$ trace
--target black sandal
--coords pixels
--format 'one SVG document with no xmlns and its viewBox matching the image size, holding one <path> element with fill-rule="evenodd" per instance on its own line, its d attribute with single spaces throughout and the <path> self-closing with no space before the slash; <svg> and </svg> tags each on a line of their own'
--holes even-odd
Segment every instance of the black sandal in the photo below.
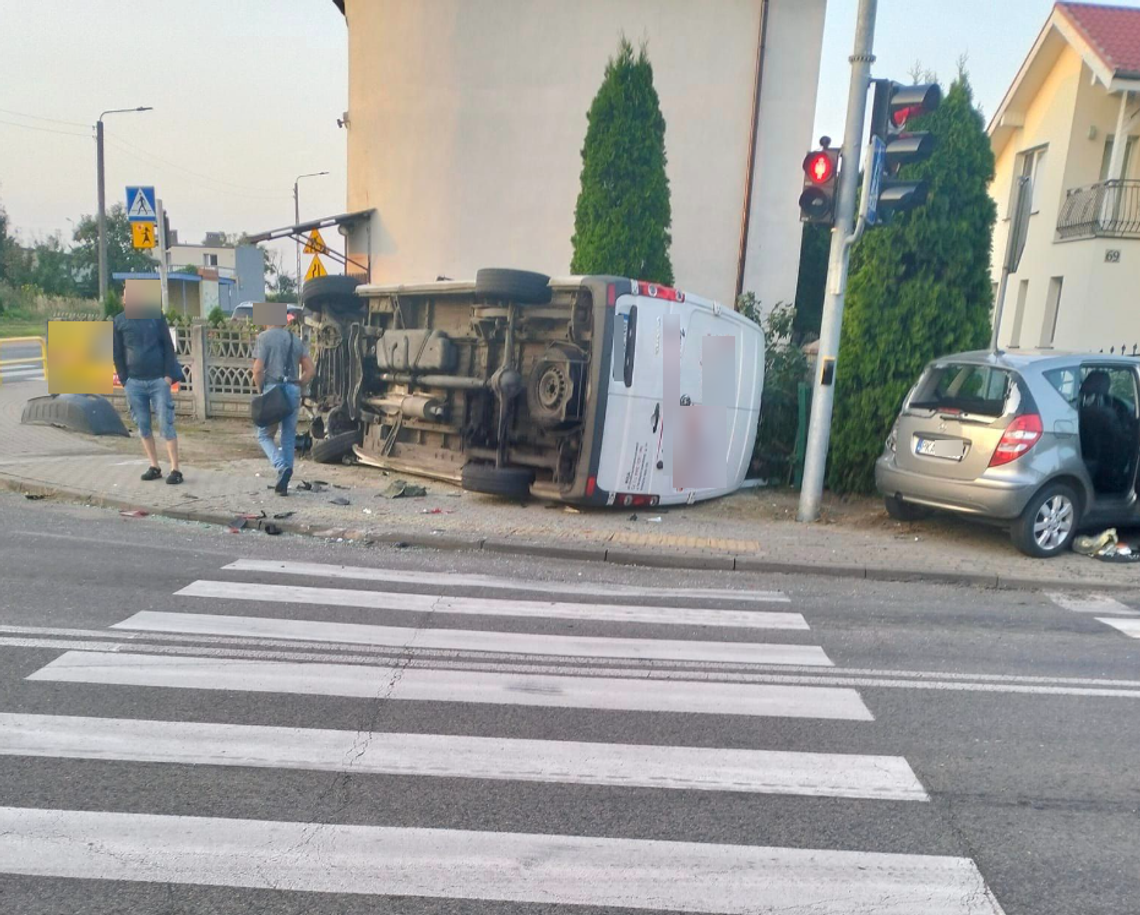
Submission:
<svg viewBox="0 0 1140 915">
<path fill-rule="evenodd" d="M 183 483 L 184 479 L 180 470 L 172 470 L 165 482 L 169 485 L 175 485 Z"/>
<path fill-rule="evenodd" d="M 155 466 L 151 466 L 141 477 L 141 481 L 152 481 L 162 477 L 162 473 L 159 467 Z"/>
</svg>

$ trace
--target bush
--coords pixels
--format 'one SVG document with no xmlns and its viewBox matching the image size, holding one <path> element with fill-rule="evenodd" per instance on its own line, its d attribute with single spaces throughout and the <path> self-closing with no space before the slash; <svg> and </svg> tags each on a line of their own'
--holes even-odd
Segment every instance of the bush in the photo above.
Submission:
<svg viewBox="0 0 1140 915">
<path fill-rule="evenodd" d="M 207 322 L 211 327 L 218 328 L 224 326 L 227 322 L 227 316 L 220 305 L 215 305 L 210 311 L 207 317 Z"/>
<path fill-rule="evenodd" d="M 124 310 L 121 297 L 113 288 L 109 288 L 103 300 L 103 315 L 105 319 L 112 319 Z"/>
<path fill-rule="evenodd" d="M 799 424 L 799 387 L 807 382 L 808 370 L 807 358 L 796 342 L 793 327 L 796 312 L 793 306 L 785 303 L 777 304 L 767 316 L 761 317 L 759 305 L 751 292 L 738 298 L 737 310 L 743 315 L 761 325 L 765 335 L 764 376 L 759 425 L 753 456 L 753 468 L 762 477 L 772 481 L 784 480 L 789 483 Z"/>
<path fill-rule="evenodd" d="M 580 274 L 613 274 L 672 286 L 673 272 L 669 256 L 671 213 L 669 185 L 666 172 L 665 123 L 653 81 L 653 75 L 644 44 L 636 57 L 629 41 L 622 39 L 617 56 L 609 61 L 602 84 L 588 111 L 588 127 L 582 151 L 581 190 L 576 204 L 571 271 Z"/>
</svg>

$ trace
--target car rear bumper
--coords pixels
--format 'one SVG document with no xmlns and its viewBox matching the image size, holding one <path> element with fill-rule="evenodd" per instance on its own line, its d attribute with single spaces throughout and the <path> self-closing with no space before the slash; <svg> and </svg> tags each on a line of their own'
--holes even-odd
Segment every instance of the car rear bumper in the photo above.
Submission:
<svg viewBox="0 0 1140 915">
<path fill-rule="evenodd" d="M 1041 481 L 1013 475 L 1005 477 L 980 477 L 973 480 L 952 480 L 904 470 L 898 467 L 893 454 L 886 454 L 877 459 L 875 470 L 876 485 L 880 493 L 886 496 L 900 496 L 907 501 L 942 509 L 1006 520 L 1019 516 Z"/>
</svg>

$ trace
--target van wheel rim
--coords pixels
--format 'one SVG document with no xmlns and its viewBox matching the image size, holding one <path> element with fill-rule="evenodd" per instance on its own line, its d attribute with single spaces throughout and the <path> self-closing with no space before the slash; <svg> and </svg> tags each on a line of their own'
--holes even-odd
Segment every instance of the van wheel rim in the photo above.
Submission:
<svg viewBox="0 0 1140 915">
<path fill-rule="evenodd" d="M 1072 501 L 1065 496 L 1058 494 L 1049 498 L 1040 506 L 1034 522 L 1033 533 L 1035 541 L 1042 550 L 1052 551 L 1058 549 L 1066 540 L 1072 531 L 1075 513 Z"/>
</svg>

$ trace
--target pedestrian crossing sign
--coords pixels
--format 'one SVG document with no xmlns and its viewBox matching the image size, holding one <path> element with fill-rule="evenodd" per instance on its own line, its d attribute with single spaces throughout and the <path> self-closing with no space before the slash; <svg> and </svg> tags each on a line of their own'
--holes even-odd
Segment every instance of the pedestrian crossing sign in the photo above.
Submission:
<svg viewBox="0 0 1140 915">
<path fill-rule="evenodd" d="M 327 248 L 318 229 L 314 228 L 309 235 L 303 250 L 304 254 L 320 254 L 327 253 Z"/>
<path fill-rule="evenodd" d="M 131 223 L 133 247 L 137 249 L 152 249 L 156 247 L 155 236 L 155 222 L 141 222 L 137 221 Z"/>
<path fill-rule="evenodd" d="M 128 219 L 133 222 L 138 221 L 146 221 L 155 222 L 157 218 L 155 198 L 155 188 L 151 186 L 128 186 L 126 190 L 127 210 Z"/>
<path fill-rule="evenodd" d="M 311 264 L 308 271 L 305 276 L 305 282 L 321 277 L 327 276 L 327 271 L 322 262 L 318 254 L 314 254 Z"/>
</svg>

